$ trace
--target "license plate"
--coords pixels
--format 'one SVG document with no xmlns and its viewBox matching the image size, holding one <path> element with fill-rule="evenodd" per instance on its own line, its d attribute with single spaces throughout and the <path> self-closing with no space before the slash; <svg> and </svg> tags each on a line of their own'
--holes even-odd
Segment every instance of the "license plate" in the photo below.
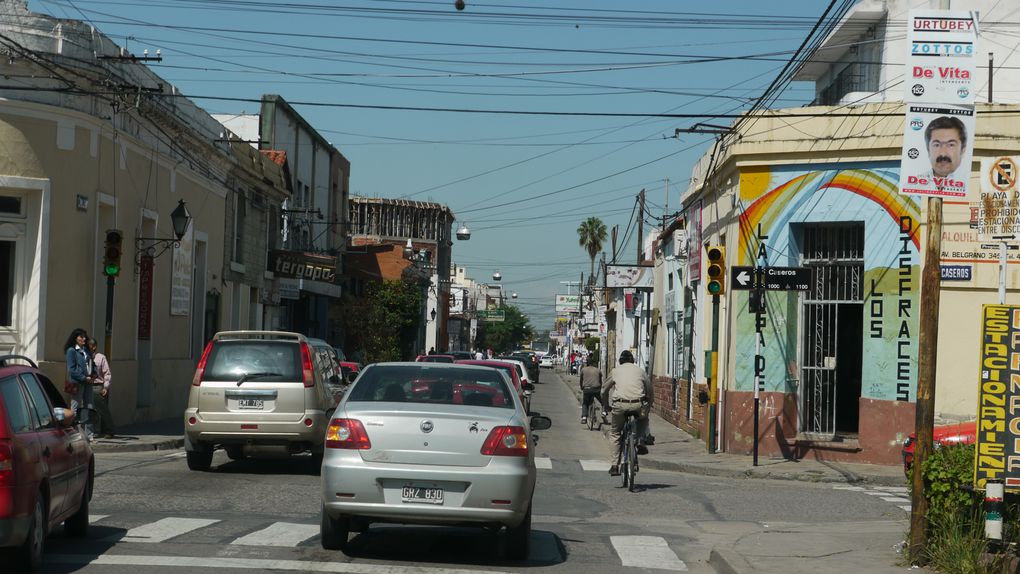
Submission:
<svg viewBox="0 0 1020 574">
<path fill-rule="evenodd" d="M 238 399 L 238 409 L 260 410 L 264 410 L 264 399 L 245 399 Z"/>
<path fill-rule="evenodd" d="M 404 486 L 402 489 L 402 502 L 407 503 L 418 503 L 442 505 L 444 502 L 444 490 L 441 488 L 425 488 L 410 486 Z"/>
</svg>

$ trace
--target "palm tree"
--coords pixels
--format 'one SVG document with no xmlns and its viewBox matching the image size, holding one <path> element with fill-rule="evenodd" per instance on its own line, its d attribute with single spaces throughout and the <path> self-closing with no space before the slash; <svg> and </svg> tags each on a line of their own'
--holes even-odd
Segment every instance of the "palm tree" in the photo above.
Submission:
<svg viewBox="0 0 1020 574">
<path fill-rule="evenodd" d="M 605 224 L 597 217 L 590 217 L 581 223 L 577 230 L 579 238 L 579 245 L 586 250 L 591 260 L 591 265 L 589 277 L 590 282 L 594 276 L 594 264 L 596 256 L 602 249 L 603 243 L 607 236 L 607 229 Z"/>
</svg>

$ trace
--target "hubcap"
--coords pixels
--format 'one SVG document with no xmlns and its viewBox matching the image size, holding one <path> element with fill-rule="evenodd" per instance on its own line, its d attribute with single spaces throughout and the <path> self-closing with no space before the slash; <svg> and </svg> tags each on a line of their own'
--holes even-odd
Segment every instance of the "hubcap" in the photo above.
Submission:
<svg viewBox="0 0 1020 574">
<path fill-rule="evenodd" d="M 44 538 L 43 534 L 45 525 L 43 523 L 43 514 L 41 501 L 37 500 L 35 507 L 34 515 L 33 519 L 34 523 L 34 529 L 32 534 L 33 538 L 32 544 L 33 548 L 33 554 L 40 554 L 42 545 Z"/>
</svg>

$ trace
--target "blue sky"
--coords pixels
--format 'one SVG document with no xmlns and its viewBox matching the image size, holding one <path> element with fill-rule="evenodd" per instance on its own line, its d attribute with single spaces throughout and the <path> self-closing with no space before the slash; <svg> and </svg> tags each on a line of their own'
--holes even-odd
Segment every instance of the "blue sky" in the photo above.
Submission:
<svg viewBox="0 0 1020 574">
<path fill-rule="evenodd" d="M 710 145 L 712 135 L 674 133 L 700 121 L 726 125 L 730 120 L 564 115 L 569 113 L 656 114 L 735 112 L 746 108 L 768 86 L 829 3 L 820 0 L 696 2 L 691 1 L 467 0 L 466 10 L 457 11 L 452 0 L 148 0 L 30 0 L 32 11 L 87 21 L 135 54 L 159 49 L 164 60 L 151 68 L 211 113 L 257 113 L 258 103 L 219 101 L 198 96 L 258 99 L 263 93 L 281 94 L 351 161 L 351 193 L 373 197 L 406 198 L 444 203 L 473 231 L 471 240 L 454 244 L 454 261 L 476 280 L 486 281 L 499 269 L 506 289 L 519 293 L 518 303 L 540 332 L 553 324 L 553 296 L 590 269 L 587 254 L 578 245 L 576 228 L 585 217 L 598 216 L 611 228 L 619 225 L 621 263 L 635 262 L 634 205 L 639 190 L 647 190 L 646 228 L 677 208 L 694 162 Z M 811 86 L 793 84 L 778 105 L 802 105 L 812 100 Z M 343 105 L 456 109 L 450 112 L 407 109 L 373 110 Z M 556 114 L 470 113 L 462 110 L 552 112 Z"/>
</svg>

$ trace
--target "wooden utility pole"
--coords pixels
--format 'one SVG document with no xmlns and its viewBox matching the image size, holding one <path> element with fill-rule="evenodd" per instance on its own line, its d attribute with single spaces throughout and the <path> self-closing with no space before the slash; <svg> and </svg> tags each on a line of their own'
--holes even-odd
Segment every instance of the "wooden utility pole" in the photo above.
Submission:
<svg viewBox="0 0 1020 574">
<path fill-rule="evenodd" d="M 619 226 L 618 225 L 614 225 L 611 231 L 612 253 L 612 257 L 611 261 L 615 262 L 617 258 L 617 242 Z"/>
<path fill-rule="evenodd" d="M 643 219 L 645 211 L 645 189 L 642 189 L 639 194 L 639 206 L 637 216 L 637 264 L 640 265 L 643 260 Z"/>
<path fill-rule="evenodd" d="M 940 268 L 943 203 L 941 197 L 930 197 L 928 201 L 926 236 L 921 279 L 918 350 L 918 374 L 915 404 L 915 436 L 912 475 L 912 490 L 909 549 L 909 555 L 912 562 L 917 563 L 925 562 L 925 554 L 928 524 L 927 518 L 928 502 L 924 486 L 923 467 L 932 450 L 936 380 L 941 272 Z M 939 9 L 946 10 L 950 9 L 950 0 L 940 0 Z"/>
</svg>

